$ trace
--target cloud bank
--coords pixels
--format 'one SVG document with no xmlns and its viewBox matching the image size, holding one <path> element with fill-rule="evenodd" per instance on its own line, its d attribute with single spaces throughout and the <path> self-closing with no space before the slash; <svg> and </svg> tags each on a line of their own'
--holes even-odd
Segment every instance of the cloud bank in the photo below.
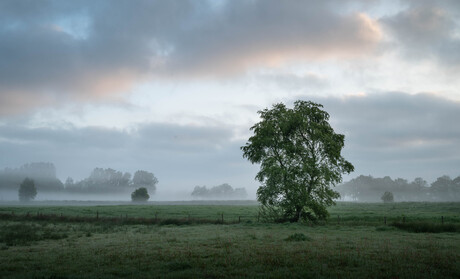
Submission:
<svg viewBox="0 0 460 279">
<path fill-rule="evenodd" d="M 71 1 L 38 1 L 1 1 L 0 6 L 0 100 L 0 112 L 4 115 L 22 111 L 41 105 L 58 103 L 62 101 L 91 98 L 113 98 L 118 93 L 128 91 L 134 84 L 153 78 L 183 78 L 240 74 L 257 67 L 274 66 L 293 61 L 305 61 L 330 58 L 359 56 L 371 50 L 380 39 L 380 30 L 377 22 L 362 13 L 338 13 L 334 7 L 335 1 L 204 1 Z"/>
</svg>

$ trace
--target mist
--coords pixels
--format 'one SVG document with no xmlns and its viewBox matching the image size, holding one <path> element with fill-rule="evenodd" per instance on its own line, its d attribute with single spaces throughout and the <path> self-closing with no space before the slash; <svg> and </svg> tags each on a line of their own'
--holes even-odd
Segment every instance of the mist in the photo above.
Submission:
<svg viewBox="0 0 460 279">
<path fill-rule="evenodd" d="M 208 190 L 205 185 L 203 187 L 190 185 L 187 190 L 182 187 L 162 187 L 154 173 L 143 170 L 138 170 L 133 175 L 128 172 L 123 172 L 110 168 L 94 168 L 91 172 L 88 177 L 78 180 L 68 177 L 64 182 L 57 178 L 56 173 L 56 168 L 53 163 L 36 162 L 25 164 L 17 168 L 6 168 L 0 171 L 0 201 L 13 201 L 18 200 L 18 190 L 23 180 L 28 178 L 33 180 L 37 189 L 37 194 L 34 201 L 99 201 L 103 202 L 112 201 L 119 201 L 126 202 L 131 201 L 131 193 L 136 189 L 142 187 L 146 188 L 150 196 L 150 201 L 212 200 L 226 200 L 253 199 L 253 197 L 249 198 L 245 188 L 234 188 L 226 183 L 212 187 Z M 197 189 L 205 190 L 200 192 Z"/>
<path fill-rule="evenodd" d="M 37 163 L 28 163 L 16 168 L 6 168 L 0 171 L 0 202 L 18 201 L 18 187 L 25 178 L 33 179 L 37 189 L 37 194 L 33 201 L 40 202 L 66 201 L 71 202 L 87 201 L 96 202 L 131 202 L 131 194 L 136 188 L 146 187 L 150 196 L 149 202 L 194 201 L 256 200 L 256 196 L 252 189 L 248 190 L 244 187 L 234 187 L 227 183 L 221 183 L 215 186 L 197 185 L 190 184 L 177 187 L 164 187 L 161 182 L 152 171 L 138 170 L 133 174 L 109 168 L 94 168 L 88 176 L 80 180 L 74 180 L 69 176 L 64 182 L 56 177 L 57 170 L 53 163 L 35 162 Z M 402 178 L 393 179 L 389 176 L 377 177 L 360 175 L 334 187 L 342 195 L 337 201 L 362 202 L 382 202 L 382 195 L 386 192 L 391 192 L 394 196 L 394 202 L 415 201 L 442 202 L 447 201 L 460 201 L 460 176 L 454 178 L 444 175 L 429 183 L 419 176 L 412 181 Z"/>
</svg>

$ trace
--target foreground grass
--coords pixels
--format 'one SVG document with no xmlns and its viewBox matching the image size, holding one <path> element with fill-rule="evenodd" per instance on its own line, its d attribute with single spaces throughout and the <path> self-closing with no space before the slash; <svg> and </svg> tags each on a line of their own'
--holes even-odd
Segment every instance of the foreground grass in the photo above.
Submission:
<svg viewBox="0 0 460 279">
<path fill-rule="evenodd" d="M 381 204 L 353 204 L 341 203 L 330 209 L 332 217 L 327 223 L 313 226 L 302 224 L 265 224 L 256 222 L 257 206 L 192 206 L 188 205 L 172 206 L 129 205 L 117 206 L 51 207 L 47 206 L 1 207 L 0 213 L 5 214 L 14 211 L 16 216 L 38 211 L 44 214 L 61 214 L 92 217 L 97 211 L 102 216 L 126 216 L 146 218 L 157 212 L 170 216 L 184 217 L 190 215 L 213 219 L 223 213 L 230 220 L 242 215 L 253 218 L 237 224 L 164 225 L 133 224 L 118 222 L 70 222 L 51 220 L 37 220 L 24 218 L 0 220 L 0 278 L 206 278 L 234 278 L 238 277 L 261 278 L 430 278 L 460 278 L 460 233 L 441 230 L 437 233 L 413 233 L 382 224 L 382 218 L 388 216 L 388 222 L 406 217 L 406 225 L 412 221 L 430 223 L 435 230 L 441 226 L 439 216 L 444 216 L 444 221 L 457 227 L 460 222 L 458 216 L 460 212 L 458 203 L 434 204 L 415 203 Z M 334 216 L 340 216 L 340 223 Z"/>
<path fill-rule="evenodd" d="M 252 224 L 177 226 L 157 226 L 137 225 L 113 226 L 93 224 L 62 224 L 23 222 L 20 226 L 32 226 L 39 236 L 44 231 L 51 230 L 61 237 L 50 239 L 44 238 L 13 246 L 2 245 L 0 251 L 0 273 L 2 278 L 104 278 L 207 277 L 280 277 L 371 278 L 460 278 L 460 233 L 416 234 L 400 231 L 391 227 L 377 228 L 373 227 L 325 226 L 312 227 L 296 224 Z M 0 222 L 2 231 L 19 224 L 12 222 Z"/>
</svg>

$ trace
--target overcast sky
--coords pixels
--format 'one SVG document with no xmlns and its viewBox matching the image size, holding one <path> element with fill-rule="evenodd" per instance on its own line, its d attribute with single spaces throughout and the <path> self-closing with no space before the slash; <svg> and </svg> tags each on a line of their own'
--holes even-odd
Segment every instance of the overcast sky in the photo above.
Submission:
<svg viewBox="0 0 460 279">
<path fill-rule="evenodd" d="M 158 193 L 192 190 L 195 185 L 217 185 L 226 182 L 235 187 L 245 187 L 253 198 L 258 185 L 254 178 L 258 168 L 242 158 L 240 148 L 250 136 L 249 128 L 258 121 L 257 111 L 280 101 L 289 105 L 298 99 L 320 102 L 330 114 L 333 129 L 345 135 L 344 157 L 355 165 L 355 172 L 348 179 L 361 175 L 401 177 L 410 180 L 421 176 L 429 182 L 445 174 L 456 178 L 460 173 L 460 1 L 387 0 L 275 1 L 238 0 L 178 1 L 79 1 L 1 0 L 0 5 L 0 168 L 16 167 L 29 162 L 53 162 L 62 181 L 69 176 L 77 180 L 87 177 L 95 166 L 132 172 L 141 169 L 153 172 L 159 180 Z"/>
</svg>

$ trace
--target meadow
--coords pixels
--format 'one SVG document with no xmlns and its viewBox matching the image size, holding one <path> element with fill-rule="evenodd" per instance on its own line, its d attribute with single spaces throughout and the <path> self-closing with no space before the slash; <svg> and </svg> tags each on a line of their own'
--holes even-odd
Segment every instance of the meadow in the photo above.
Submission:
<svg viewBox="0 0 460 279">
<path fill-rule="evenodd" d="M 59 204 L 49 205 L 40 203 L 24 206 L 10 204 L 0 206 L 0 278 L 240 278 L 412 278 L 460 278 L 460 203 L 397 203 L 389 204 L 339 203 L 329 210 L 331 217 L 325 222 L 316 224 L 294 223 L 272 224 L 259 220 L 257 204 L 249 202 L 214 204 L 182 203 L 166 204 L 70 205 Z M 430 232 L 415 233 L 411 228 L 425 228 Z M 180 220 L 177 222 L 161 223 L 161 220 Z"/>
</svg>

